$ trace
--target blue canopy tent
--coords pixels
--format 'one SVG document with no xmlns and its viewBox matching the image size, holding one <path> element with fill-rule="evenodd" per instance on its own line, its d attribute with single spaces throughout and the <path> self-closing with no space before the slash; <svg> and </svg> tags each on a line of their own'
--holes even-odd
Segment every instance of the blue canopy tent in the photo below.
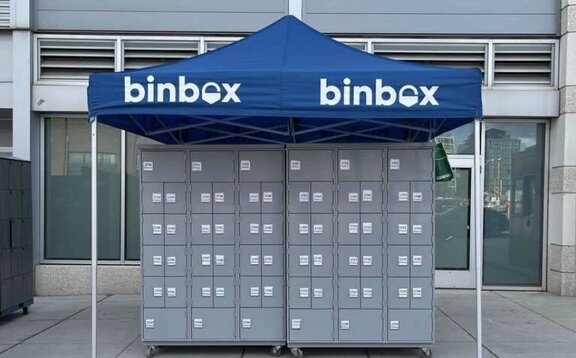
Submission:
<svg viewBox="0 0 576 358">
<path fill-rule="evenodd" d="M 458 69 L 427 66 L 382 58 L 344 45 L 318 32 L 292 16 L 286 16 L 267 27 L 242 40 L 208 53 L 180 61 L 131 71 L 92 74 L 89 81 L 88 96 L 89 115 L 92 122 L 92 162 L 96 164 L 96 121 L 168 144 L 215 144 L 377 142 L 423 142 L 482 116 L 481 93 L 482 75 L 479 69 Z M 92 208 L 93 306 L 93 322 L 95 326 L 96 260 L 96 170 L 93 164 Z"/>
</svg>

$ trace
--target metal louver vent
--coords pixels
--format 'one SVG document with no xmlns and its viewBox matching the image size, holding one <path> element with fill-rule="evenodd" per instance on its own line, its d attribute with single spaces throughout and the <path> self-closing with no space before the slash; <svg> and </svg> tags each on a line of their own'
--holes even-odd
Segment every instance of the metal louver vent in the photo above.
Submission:
<svg viewBox="0 0 576 358">
<path fill-rule="evenodd" d="M 363 42 L 344 42 L 342 43 L 350 47 L 363 51 L 367 51 L 367 43 Z"/>
<path fill-rule="evenodd" d="M 10 0 L 0 0 L 0 28 L 9 28 L 10 26 Z"/>
<path fill-rule="evenodd" d="M 141 68 L 179 60 L 198 55 L 198 51 L 199 45 L 197 41 L 150 41 L 128 40 L 123 43 L 124 59 L 124 70 Z"/>
<path fill-rule="evenodd" d="M 553 84 L 553 71 L 552 67 L 553 59 L 553 45 L 548 43 L 546 44 L 494 44 L 494 85 L 545 85 L 549 86 Z"/>
<path fill-rule="evenodd" d="M 97 40 L 72 40 L 50 39 L 41 39 L 39 43 L 39 79 L 46 79 L 69 80 L 86 80 L 92 72 L 114 71 L 115 47 L 115 41 Z"/>
<path fill-rule="evenodd" d="M 211 42 L 206 42 L 205 47 L 206 45 L 206 52 L 212 51 L 222 47 L 228 45 L 232 43 L 231 41 L 209 41 Z"/>
<path fill-rule="evenodd" d="M 486 63 L 486 44 L 434 43 L 374 43 L 374 54 L 398 60 L 408 61 L 423 64 L 460 68 L 479 68 L 485 75 Z"/>
</svg>

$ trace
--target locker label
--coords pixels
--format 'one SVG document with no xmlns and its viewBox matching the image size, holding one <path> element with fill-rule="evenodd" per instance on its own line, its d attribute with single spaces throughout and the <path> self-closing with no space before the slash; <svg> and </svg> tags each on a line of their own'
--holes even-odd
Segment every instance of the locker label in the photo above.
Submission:
<svg viewBox="0 0 576 358">
<path fill-rule="evenodd" d="M 266 234 L 272 234 L 273 232 L 273 224 L 264 224 L 263 227 L 263 233 Z"/>
<path fill-rule="evenodd" d="M 321 192 L 314 192 L 313 195 L 313 201 L 316 202 L 323 202 L 323 193 Z"/>
<path fill-rule="evenodd" d="M 309 296 L 309 288 L 305 287 L 301 287 L 300 289 L 299 287 L 299 294 L 301 298 L 308 298 Z"/>
<path fill-rule="evenodd" d="M 362 262 L 363 266 L 372 266 L 372 256 L 363 256 L 362 258 Z"/>
<path fill-rule="evenodd" d="M 224 234 L 224 224 L 215 224 L 215 234 Z"/>
<path fill-rule="evenodd" d="M 352 298 L 358 298 L 358 289 L 356 288 L 350 288 L 349 291 L 349 297 Z"/>
<path fill-rule="evenodd" d="M 263 258 L 263 264 L 266 265 L 273 265 L 273 256 L 271 255 L 264 255 Z"/>
<path fill-rule="evenodd" d="M 155 203 L 161 203 L 162 201 L 162 194 L 160 193 L 153 193 L 152 196 L 152 202 Z"/>
<path fill-rule="evenodd" d="M 259 295 L 259 287 L 255 286 L 257 287 L 250 287 L 250 296 L 253 297 L 258 297 Z"/>
<path fill-rule="evenodd" d="M 302 266 L 308 266 L 309 264 L 309 256 L 307 255 L 300 255 L 299 258 L 299 265 Z"/>
<path fill-rule="evenodd" d="M 290 163 L 290 170 L 299 171 L 301 168 L 301 162 L 298 160 L 291 160 Z"/>
<path fill-rule="evenodd" d="M 322 234 L 323 232 L 323 224 L 314 224 L 313 227 L 313 233 L 316 234 Z"/>
<path fill-rule="evenodd" d="M 321 288 L 314 288 L 313 292 L 314 298 L 322 298 L 323 296 L 323 289 Z"/>
<path fill-rule="evenodd" d="M 418 287 L 414 287 L 413 289 L 412 287 L 412 297 L 415 298 L 422 298 L 422 288 Z"/>
<path fill-rule="evenodd" d="M 365 234 L 372 234 L 372 223 L 370 222 L 364 222 L 362 226 L 362 233 Z"/>
<path fill-rule="evenodd" d="M 209 193 L 201 193 L 201 202 L 203 203 L 207 203 L 211 202 L 211 194 Z"/>
<path fill-rule="evenodd" d="M 309 225 L 306 223 L 301 223 L 303 224 L 299 224 L 299 234 L 303 235 L 308 234 L 309 234 Z"/>
<path fill-rule="evenodd" d="M 153 329 L 154 327 L 154 319 L 146 319 L 145 322 L 145 328 L 149 329 Z"/>
<path fill-rule="evenodd" d="M 412 228 L 412 233 L 415 234 L 422 234 L 422 225 L 413 225 Z"/>
<path fill-rule="evenodd" d="M 204 234 L 211 234 L 211 225 L 207 224 L 202 224 L 201 227 L 201 233 Z"/>
<path fill-rule="evenodd" d="M 193 327 L 197 329 L 201 329 L 203 326 L 203 322 L 202 318 L 194 318 L 193 323 Z"/>
<path fill-rule="evenodd" d="M 402 234 L 408 234 L 408 225 L 406 224 L 398 224 L 398 234 L 404 235 Z"/>
<path fill-rule="evenodd" d="M 358 257 L 356 256 L 350 256 L 348 260 L 349 267 L 350 266 L 358 266 Z"/>
<path fill-rule="evenodd" d="M 408 200 L 408 192 L 400 191 L 402 192 L 398 192 L 398 201 L 403 202 L 407 202 Z"/>
<path fill-rule="evenodd" d="M 223 255 L 214 255 L 215 259 L 215 265 L 218 266 L 224 266 L 225 264 L 225 256 Z"/>
<path fill-rule="evenodd" d="M 156 235 L 161 235 L 162 233 L 162 225 L 158 224 L 153 224 L 153 234 Z"/>
<path fill-rule="evenodd" d="M 358 228 L 359 224 L 357 223 L 349 223 L 348 228 L 348 233 L 351 234 L 358 234 Z"/>
<path fill-rule="evenodd" d="M 264 286 L 264 297 L 273 297 L 273 286 Z"/>
<path fill-rule="evenodd" d="M 400 159 L 396 159 L 392 158 L 390 160 L 390 170 L 399 170 L 400 168 Z"/>
<path fill-rule="evenodd" d="M 420 255 L 414 255 L 412 258 L 412 265 L 415 266 L 422 266 L 422 256 Z"/>
<path fill-rule="evenodd" d="M 322 254 L 314 254 L 313 257 L 313 265 L 316 266 L 322 266 L 323 264 L 323 258 Z"/>
<path fill-rule="evenodd" d="M 225 200 L 225 196 L 223 192 L 217 192 L 219 193 L 214 193 L 214 201 L 216 202 L 223 203 Z"/>
<path fill-rule="evenodd" d="M 202 162 L 193 161 L 192 164 L 192 171 L 202 171 Z"/>
<path fill-rule="evenodd" d="M 363 190 L 362 193 L 362 201 L 367 202 L 372 202 L 372 190 Z"/>
<path fill-rule="evenodd" d="M 422 192 L 413 192 L 412 198 L 413 202 L 422 202 L 423 197 Z"/>
<path fill-rule="evenodd" d="M 291 328 L 294 329 L 300 329 L 301 327 L 301 319 L 292 319 L 291 322 Z"/>
<path fill-rule="evenodd" d="M 346 170 L 346 171 L 350 170 L 350 160 L 346 159 L 341 159 L 340 162 L 340 170 Z"/>
<path fill-rule="evenodd" d="M 250 233 L 251 234 L 259 234 L 259 224 L 257 223 L 251 223 L 249 227 Z"/>
<path fill-rule="evenodd" d="M 176 233 L 176 225 L 174 224 L 168 224 L 166 227 L 166 233 L 170 235 L 175 235 Z"/>
<path fill-rule="evenodd" d="M 356 192 L 351 192 L 349 193 L 348 194 L 348 202 L 358 202 L 359 200 L 358 193 Z"/>
<path fill-rule="evenodd" d="M 167 193 L 166 196 L 166 203 L 176 203 L 176 194 L 174 193 Z"/>
<path fill-rule="evenodd" d="M 167 266 L 176 266 L 176 257 L 174 256 L 168 256 L 167 259 Z"/>
<path fill-rule="evenodd" d="M 162 297 L 163 295 L 163 288 L 161 287 L 154 287 L 153 292 L 153 296 L 156 297 Z"/>
<path fill-rule="evenodd" d="M 143 171 L 148 172 L 150 172 L 154 170 L 154 166 L 152 161 L 144 161 L 143 164 Z"/>
<path fill-rule="evenodd" d="M 340 325 L 340 329 L 345 330 L 349 330 L 350 328 L 350 324 L 349 320 L 341 320 Z"/>
<path fill-rule="evenodd" d="M 210 297 L 211 295 L 211 288 L 209 287 L 202 287 L 201 292 L 202 297 Z"/>
<path fill-rule="evenodd" d="M 225 295 L 225 288 L 223 287 L 216 287 L 215 290 L 215 296 L 218 297 L 224 297 Z"/>
<path fill-rule="evenodd" d="M 408 289 L 406 288 L 399 288 L 398 291 L 398 297 L 401 298 L 407 298 L 408 296 Z"/>
<path fill-rule="evenodd" d="M 249 318 L 243 318 L 242 321 L 242 328 L 245 329 L 250 329 L 251 327 L 251 319 Z"/>
<path fill-rule="evenodd" d="M 263 202 L 268 203 L 272 203 L 273 201 L 273 192 L 263 192 Z"/>
<path fill-rule="evenodd" d="M 153 265 L 156 266 L 161 266 L 162 264 L 162 256 L 153 256 Z"/>
<path fill-rule="evenodd" d="M 399 330 L 399 321 L 395 320 L 394 321 L 390 321 L 390 330 Z"/>
<path fill-rule="evenodd" d="M 176 297 L 176 288 L 172 287 L 168 287 L 167 290 L 167 297 Z"/>
<path fill-rule="evenodd" d="M 240 163 L 240 170 L 243 171 L 250 171 L 251 169 L 251 162 L 248 160 L 241 160 Z"/>
<path fill-rule="evenodd" d="M 258 203 L 259 201 L 259 193 L 249 193 L 249 202 L 252 203 Z"/>
<path fill-rule="evenodd" d="M 408 264 L 408 257 L 406 256 L 398 256 L 398 266 L 407 266 Z"/>
<path fill-rule="evenodd" d="M 299 192 L 299 202 L 309 202 L 309 193 L 307 192 Z"/>
<path fill-rule="evenodd" d="M 372 298 L 373 296 L 373 292 L 372 288 L 363 288 L 363 297 L 366 298 Z"/>
<path fill-rule="evenodd" d="M 202 254 L 201 257 L 201 265 L 204 266 L 210 266 L 211 264 L 211 255 L 209 254 Z"/>
<path fill-rule="evenodd" d="M 259 255 L 251 255 L 250 258 L 250 265 L 259 265 Z"/>
</svg>

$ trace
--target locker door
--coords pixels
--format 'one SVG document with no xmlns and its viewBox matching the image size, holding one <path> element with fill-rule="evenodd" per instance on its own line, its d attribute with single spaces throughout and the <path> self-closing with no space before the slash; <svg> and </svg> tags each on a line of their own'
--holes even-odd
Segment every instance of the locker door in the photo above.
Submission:
<svg viewBox="0 0 576 358">
<path fill-rule="evenodd" d="M 143 332 L 143 341 L 178 341 L 186 339 L 187 333 L 187 318 L 186 309 L 166 308 L 151 308 L 143 310 L 143 323 L 144 327 Z"/>
<path fill-rule="evenodd" d="M 165 227 L 164 234 L 164 241 L 165 245 L 185 245 L 187 240 L 187 226 L 188 228 L 186 217 L 185 215 L 165 215 L 164 218 Z"/>
<path fill-rule="evenodd" d="M 297 150 L 293 149 L 288 151 L 288 173 L 289 181 L 333 181 L 333 154 L 331 150 Z"/>
<path fill-rule="evenodd" d="M 382 250 L 382 246 L 366 246 L 362 245 L 360 250 L 361 256 L 360 260 L 361 268 L 361 277 L 382 277 L 382 265 L 383 267 L 382 258 L 383 257 Z"/>
<path fill-rule="evenodd" d="M 162 214 L 142 214 L 142 239 L 143 245 L 164 245 L 164 233 L 165 229 L 164 224 L 164 218 Z"/>
<path fill-rule="evenodd" d="M 410 182 L 389 182 L 387 187 L 388 189 L 387 209 L 389 213 L 406 213 L 410 212 Z"/>
<path fill-rule="evenodd" d="M 192 213 L 212 213 L 213 192 L 211 183 L 192 183 L 191 188 L 191 209 Z"/>
<path fill-rule="evenodd" d="M 339 312 L 339 339 L 342 341 L 382 341 L 382 310 L 361 310 L 341 309 Z"/>
<path fill-rule="evenodd" d="M 389 277 L 388 280 L 387 286 L 388 308 L 410 308 L 410 278 L 403 278 Z"/>
<path fill-rule="evenodd" d="M 232 245 L 221 245 L 219 246 L 213 246 L 213 270 L 214 276 L 235 276 L 235 247 Z"/>
<path fill-rule="evenodd" d="M 212 186 L 213 194 L 213 213 L 234 213 L 235 209 L 235 202 L 234 183 L 218 183 L 214 182 Z"/>
<path fill-rule="evenodd" d="M 432 322 L 432 310 L 406 310 L 396 309 L 394 310 L 388 310 L 388 338 L 390 342 L 410 341 L 411 342 L 431 342 L 433 329 Z"/>
<path fill-rule="evenodd" d="M 387 234 L 388 244 L 395 245 L 410 245 L 410 214 L 389 214 L 388 217 L 387 230 Z"/>
<path fill-rule="evenodd" d="M 262 182 L 261 185 L 261 213 L 283 213 L 284 209 L 284 183 L 280 182 Z"/>
<path fill-rule="evenodd" d="M 213 277 L 213 291 L 214 289 L 213 297 L 214 307 L 223 307 L 230 308 L 235 306 L 235 292 L 236 294 L 235 286 L 234 277 Z"/>
<path fill-rule="evenodd" d="M 388 256 L 387 260 L 388 274 L 389 277 L 406 277 L 410 276 L 410 246 L 388 246 Z"/>
<path fill-rule="evenodd" d="M 165 246 L 164 250 L 165 252 L 165 276 L 186 276 L 187 272 L 186 271 L 187 267 L 186 256 L 186 246 L 182 245 L 177 246 Z"/>
<path fill-rule="evenodd" d="M 261 218 L 261 214 L 240 214 L 240 244 L 261 244 L 262 227 Z"/>
<path fill-rule="evenodd" d="M 190 153 L 191 167 L 191 182 L 220 182 L 233 181 L 235 177 L 234 162 L 234 151 L 194 151 Z"/>
<path fill-rule="evenodd" d="M 162 214 L 164 210 L 164 189 L 162 183 L 142 183 L 142 200 L 141 198 L 142 206 L 142 212 L 145 214 Z"/>
<path fill-rule="evenodd" d="M 333 310 L 297 309 L 291 309 L 289 315 L 289 341 L 296 342 L 319 342 L 332 341 L 334 340 L 333 329 Z"/>
<path fill-rule="evenodd" d="M 434 291 L 432 278 L 411 278 L 411 291 L 409 292 L 410 296 L 410 307 L 420 309 L 433 309 L 432 303 L 433 291 Z"/>
<path fill-rule="evenodd" d="M 163 151 L 159 152 L 143 151 L 142 154 L 142 182 L 186 182 L 186 152 L 171 152 Z"/>
<path fill-rule="evenodd" d="M 312 304 L 312 308 L 317 309 L 332 309 L 333 305 L 334 288 L 333 287 L 333 278 L 323 277 L 324 278 L 316 277 L 312 277 L 311 282 L 310 292 L 309 293 L 311 298 Z"/>
<path fill-rule="evenodd" d="M 284 320 L 285 314 L 283 308 L 242 308 L 240 311 L 240 338 L 246 340 L 260 340 L 264 341 L 269 340 L 280 341 L 284 340 L 284 326 L 285 328 Z"/>
<path fill-rule="evenodd" d="M 289 246 L 289 264 L 288 262 L 289 277 L 309 277 L 311 274 L 311 264 L 312 266 L 311 250 L 310 246 Z"/>
<path fill-rule="evenodd" d="M 229 245 L 234 244 L 235 230 L 235 221 L 234 214 L 214 214 L 212 218 L 213 224 L 213 231 L 212 236 L 214 245 Z"/>
<path fill-rule="evenodd" d="M 360 277 L 346 277 L 344 278 L 339 278 L 338 289 L 338 307 L 343 308 L 360 309 L 361 294 Z"/>
<path fill-rule="evenodd" d="M 186 307 L 187 288 L 186 287 L 186 277 L 165 277 L 165 307 L 184 308 Z"/>
<path fill-rule="evenodd" d="M 338 259 L 339 260 L 338 267 L 338 272 L 340 276 L 345 277 L 360 277 L 360 264 L 361 266 L 360 248 L 355 246 L 339 246 Z"/>
<path fill-rule="evenodd" d="M 383 231 L 382 214 L 366 214 L 364 213 L 360 215 L 359 226 L 360 237 L 360 241 L 362 245 L 381 245 L 383 241 Z"/>
<path fill-rule="evenodd" d="M 211 245 L 213 241 L 213 235 L 212 214 L 192 214 L 191 232 L 191 239 L 192 245 Z"/>
<path fill-rule="evenodd" d="M 252 181 L 281 181 L 284 177 L 284 155 L 283 151 L 245 151 L 241 150 L 239 153 L 239 177 L 241 182 Z"/>
<path fill-rule="evenodd" d="M 260 183 L 248 182 L 240 183 L 240 213 L 261 213 L 261 203 L 262 201 Z"/>
<path fill-rule="evenodd" d="M 165 259 L 164 254 L 164 246 L 142 246 L 142 264 L 143 276 L 164 276 L 165 271 L 164 270 Z"/>
<path fill-rule="evenodd" d="M 340 181 L 354 181 L 369 180 L 380 181 L 382 177 L 382 150 L 339 150 L 338 153 L 338 176 Z"/>
<path fill-rule="evenodd" d="M 311 212 L 316 213 L 331 213 L 333 208 L 333 182 L 311 182 L 310 198 Z"/>
<path fill-rule="evenodd" d="M 163 308 L 165 303 L 164 302 L 165 289 L 164 288 L 164 277 L 143 277 L 143 290 L 142 295 L 143 303 L 143 307 L 148 308 Z"/>
<path fill-rule="evenodd" d="M 311 209 L 311 204 L 313 200 L 310 183 L 308 182 L 293 182 L 288 185 L 288 213 L 309 213 Z M 320 200 L 319 196 L 317 196 L 317 200 Z"/>
<path fill-rule="evenodd" d="M 333 218 L 331 214 L 312 214 L 311 217 L 310 233 L 312 245 L 333 245 L 333 224 L 332 220 Z"/>
<path fill-rule="evenodd" d="M 281 214 L 261 214 L 261 228 L 262 232 L 261 236 L 263 245 L 270 244 L 277 244 L 284 245 L 284 223 L 283 218 L 285 217 Z"/>
<path fill-rule="evenodd" d="M 433 197 L 433 189 L 432 191 L 433 182 L 411 182 L 411 213 L 432 213 Z"/>
<path fill-rule="evenodd" d="M 312 292 L 311 279 L 307 277 L 306 278 L 290 277 L 289 280 L 289 298 L 288 307 L 293 309 L 294 308 L 311 308 Z"/>
<path fill-rule="evenodd" d="M 187 209 L 186 194 L 186 187 L 185 183 L 164 183 L 164 212 L 171 214 L 185 214 Z"/>
<path fill-rule="evenodd" d="M 191 268 L 193 276 L 213 276 L 213 250 L 212 246 L 204 245 L 191 245 Z"/>
<path fill-rule="evenodd" d="M 431 277 L 433 272 L 433 259 L 432 246 L 413 246 L 410 248 L 411 252 L 411 277 Z"/>
<path fill-rule="evenodd" d="M 199 341 L 222 340 L 234 340 L 236 335 L 236 329 L 235 308 L 193 308 L 191 312 L 192 341 Z"/>
<path fill-rule="evenodd" d="M 361 212 L 364 213 L 378 213 L 382 212 L 382 184 L 379 180 L 378 182 L 361 182 L 360 187 L 360 191 L 359 196 Z"/>
<path fill-rule="evenodd" d="M 361 302 L 361 309 L 379 309 L 383 307 L 382 278 L 371 278 L 363 277 L 359 280 L 361 281 L 359 294 Z"/>
<path fill-rule="evenodd" d="M 361 197 L 360 188 L 360 182 L 340 182 L 338 185 L 338 211 L 342 213 L 356 213 L 360 211 L 360 201 Z"/>
<path fill-rule="evenodd" d="M 284 276 L 284 257 L 285 257 L 283 245 L 261 245 L 262 259 L 261 265 L 262 269 L 262 275 L 267 276 Z"/>
<path fill-rule="evenodd" d="M 360 245 L 360 234 L 362 230 L 360 220 L 360 214 L 338 214 L 338 241 L 340 245 Z"/>
<path fill-rule="evenodd" d="M 411 224 L 410 243 L 413 245 L 432 245 L 433 233 L 433 218 L 432 214 L 411 214 Z"/>
<path fill-rule="evenodd" d="M 311 231 L 314 229 L 311 226 L 310 214 L 289 214 L 288 217 L 289 222 L 288 225 L 288 242 L 291 244 L 297 244 L 310 245 L 311 235 Z"/>
<path fill-rule="evenodd" d="M 191 282 L 191 303 L 192 307 L 213 307 L 214 298 L 213 285 L 213 278 L 209 277 L 193 276 Z"/>
<path fill-rule="evenodd" d="M 240 276 L 240 307 L 262 307 L 262 280 L 260 276 Z"/>
<path fill-rule="evenodd" d="M 311 258 L 310 256 L 311 272 L 312 276 L 319 277 L 333 277 L 333 257 L 332 246 L 312 246 L 311 249 Z"/>
<path fill-rule="evenodd" d="M 274 307 L 283 308 L 285 305 L 285 295 L 284 280 L 284 276 L 279 276 L 273 277 L 263 276 L 262 279 L 261 291 L 262 299 L 262 307 Z"/>
<path fill-rule="evenodd" d="M 420 150 L 408 149 L 401 149 L 397 150 L 388 150 L 388 177 L 390 181 L 419 180 L 433 180 L 433 165 L 434 161 L 432 149 L 424 149 Z"/>
<path fill-rule="evenodd" d="M 244 276 L 261 276 L 262 272 L 262 254 L 260 245 L 240 245 L 240 274 Z"/>
</svg>

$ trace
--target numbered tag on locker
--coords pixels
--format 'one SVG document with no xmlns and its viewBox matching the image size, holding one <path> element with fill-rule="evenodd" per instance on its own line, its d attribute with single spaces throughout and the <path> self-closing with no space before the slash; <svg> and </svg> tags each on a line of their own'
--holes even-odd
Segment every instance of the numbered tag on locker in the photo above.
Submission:
<svg viewBox="0 0 576 358">
<path fill-rule="evenodd" d="M 201 289 L 201 293 L 202 297 L 210 297 L 211 295 L 211 288 L 209 287 L 202 287 Z"/>
<path fill-rule="evenodd" d="M 156 297 L 162 297 L 163 295 L 163 288 L 161 287 L 154 287 L 153 290 L 153 296 Z"/>
<path fill-rule="evenodd" d="M 253 297 L 258 297 L 260 294 L 259 287 L 255 286 L 256 287 L 250 287 L 250 296 Z"/>
<path fill-rule="evenodd" d="M 251 327 L 251 319 L 249 318 L 243 318 L 242 321 L 242 328 L 245 329 L 250 329 Z"/>
<path fill-rule="evenodd" d="M 290 163 L 290 170 L 299 171 L 301 168 L 301 162 L 298 160 L 291 160 Z"/>
<path fill-rule="evenodd" d="M 313 195 L 313 201 L 316 202 L 323 202 L 323 193 L 321 192 L 314 192 Z"/>
<path fill-rule="evenodd" d="M 393 320 L 395 321 L 390 321 L 390 330 L 399 330 L 399 321 Z"/>
<path fill-rule="evenodd" d="M 176 203 L 176 194 L 174 193 L 167 193 L 166 196 L 166 203 Z"/>
<path fill-rule="evenodd" d="M 412 265 L 415 266 L 422 266 L 422 256 L 420 255 L 414 255 L 412 258 Z"/>
<path fill-rule="evenodd" d="M 201 265 L 204 266 L 210 266 L 211 264 L 211 255 L 209 254 L 202 254 L 201 257 Z"/>
<path fill-rule="evenodd" d="M 257 193 L 249 193 L 249 202 L 252 203 L 258 203 L 259 201 L 259 193 L 255 192 Z"/>
<path fill-rule="evenodd" d="M 322 234 L 323 232 L 323 225 L 321 224 L 314 224 L 313 227 L 313 233 L 317 235 Z"/>
<path fill-rule="evenodd" d="M 169 235 L 175 235 L 176 233 L 176 225 L 174 224 L 170 224 L 166 225 L 166 233 Z"/>
<path fill-rule="evenodd" d="M 349 193 L 348 194 L 348 202 L 352 203 L 353 202 L 358 202 L 359 200 L 358 193 L 356 192 L 351 192 Z"/>
<path fill-rule="evenodd" d="M 201 227 L 201 233 L 204 234 L 211 234 L 211 225 L 209 224 L 202 224 Z"/>
<path fill-rule="evenodd" d="M 215 290 L 215 296 L 218 297 L 224 297 L 225 295 L 225 288 L 223 287 L 216 287 Z"/>
<path fill-rule="evenodd" d="M 400 159 L 390 159 L 390 170 L 399 170 L 400 168 Z"/>
<path fill-rule="evenodd" d="M 357 223 L 349 223 L 348 228 L 348 233 L 351 234 L 358 234 L 359 224 Z"/>
<path fill-rule="evenodd" d="M 366 298 L 372 298 L 373 294 L 372 292 L 373 292 L 372 288 L 363 288 L 363 297 Z"/>
<path fill-rule="evenodd" d="M 222 192 L 217 192 L 219 193 L 214 193 L 214 201 L 218 203 L 223 203 L 225 200 L 225 194 Z"/>
<path fill-rule="evenodd" d="M 145 322 L 145 328 L 148 329 L 153 329 L 154 327 L 154 319 L 146 319 Z"/>
<path fill-rule="evenodd" d="M 422 298 L 422 288 L 418 287 L 414 287 L 413 289 L 412 287 L 412 297 L 415 298 Z"/>
<path fill-rule="evenodd" d="M 350 170 L 350 160 L 348 159 L 341 159 L 340 162 L 340 166 L 339 164 L 340 170 L 346 171 Z"/>
<path fill-rule="evenodd" d="M 350 324 L 349 320 L 341 320 L 340 325 L 340 329 L 343 330 L 349 330 L 350 328 Z"/>
<path fill-rule="evenodd" d="M 415 202 L 422 202 L 423 198 L 423 196 L 422 192 L 413 192 L 412 197 L 412 201 Z"/>
<path fill-rule="evenodd" d="M 202 318 L 194 318 L 193 323 L 193 327 L 197 329 L 201 329 L 203 326 L 203 322 Z"/>
<path fill-rule="evenodd" d="M 399 192 L 398 193 L 398 201 L 401 202 L 407 202 L 408 200 L 408 192 L 401 191 Z"/>
<path fill-rule="evenodd" d="M 416 224 L 412 226 L 412 234 L 422 234 L 422 225 Z"/>
<path fill-rule="evenodd" d="M 273 290 L 274 292 L 273 286 L 264 286 L 263 291 L 264 289 L 264 297 L 273 297 Z"/>
<path fill-rule="evenodd" d="M 268 266 L 273 265 L 273 256 L 271 255 L 264 255 L 263 258 L 263 264 Z"/>
<path fill-rule="evenodd" d="M 299 296 L 302 298 L 308 298 L 309 296 L 309 288 L 307 287 L 300 287 L 299 290 Z"/>
<path fill-rule="evenodd" d="M 313 292 L 314 298 L 322 298 L 323 296 L 323 289 L 321 288 L 314 288 Z"/>
<path fill-rule="evenodd" d="M 263 227 L 263 233 L 266 234 L 272 234 L 273 232 L 273 224 L 264 224 Z"/>
<path fill-rule="evenodd" d="M 298 329 L 298 331 L 301 327 L 301 319 L 292 319 L 291 322 L 291 329 Z"/>
<path fill-rule="evenodd" d="M 299 192 L 299 202 L 309 202 L 309 192 Z"/>
<path fill-rule="evenodd" d="M 224 234 L 224 224 L 215 224 L 214 226 L 215 230 L 215 234 Z"/>
<path fill-rule="evenodd" d="M 309 264 L 309 256 L 307 255 L 300 255 L 299 258 L 299 265 L 302 266 L 308 266 Z"/>
<path fill-rule="evenodd" d="M 176 266 L 176 257 L 174 256 L 169 256 L 166 258 L 166 262 L 167 266 Z"/>
<path fill-rule="evenodd" d="M 163 262 L 162 256 L 153 256 L 153 266 L 160 266 L 164 263 Z"/>
<path fill-rule="evenodd" d="M 362 265 L 365 266 L 372 266 L 372 256 L 363 256 L 362 259 Z"/>
<path fill-rule="evenodd" d="M 362 193 L 362 201 L 367 202 L 372 202 L 372 190 L 363 190 Z"/>
<path fill-rule="evenodd" d="M 248 160 L 241 160 L 240 163 L 240 170 L 243 171 L 250 171 L 251 169 L 251 162 Z"/>
<path fill-rule="evenodd" d="M 398 291 L 398 297 L 401 298 L 407 298 L 408 296 L 408 289 L 406 288 L 399 288 Z"/>
<path fill-rule="evenodd" d="M 155 203 L 162 203 L 162 194 L 160 193 L 153 193 L 152 196 L 152 202 Z"/>
<path fill-rule="evenodd" d="M 211 201 L 211 194 L 209 193 L 201 193 L 201 202 L 204 203 L 210 203 Z"/>
<path fill-rule="evenodd" d="M 194 161 L 193 160 L 191 167 L 192 171 L 202 171 L 202 162 Z"/>
<path fill-rule="evenodd" d="M 143 171 L 148 172 L 150 172 L 154 170 L 154 166 L 152 161 L 144 161 L 143 164 Z"/>
<path fill-rule="evenodd" d="M 299 234 L 304 235 L 310 234 L 309 233 L 309 225 L 306 223 L 303 223 L 299 224 Z"/>
<path fill-rule="evenodd" d="M 398 266 L 407 266 L 408 264 L 408 256 L 398 256 Z"/>
<path fill-rule="evenodd" d="M 223 255 L 214 255 L 215 259 L 215 265 L 218 266 L 224 266 L 225 264 L 225 256 Z"/>
<path fill-rule="evenodd" d="M 406 224 L 398 224 L 398 234 L 405 235 L 403 234 L 408 234 L 408 225 Z"/>
<path fill-rule="evenodd" d="M 365 234 L 372 234 L 372 223 L 370 222 L 364 222 L 362 226 L 362 233 Z"/>
<path fill-rule="evenodd" d="M 358 289 L 356 288 L 349 288 L 349 297 L 352 298 L 358 298 Z"/>
<path fill-rule="evenodd" d="M 250 258 L 250 265 L 259 265 L 259 255 L 251 255 Z"/>
<path fill-rule="evenodd" d="M 251 223 L 249 227 L 250 233 L 251 234 L 259 234 L 259 224 L 257 223 Z"/>
<path fill-rule="evenodd" d="M 349 266 L 358 266 L 358 257 L 356 256 L 349 256 L 348 262 Z"/>
<path fill-rule="evenodd" d="M 273 192 L 263 192 L 263 202 L 266 203 L 272 203 L 273 201 Z"/>
<path fill-rule="evenodd" d="M 160 224 L 153 224 L 153 234 L 156 235 L 161 235 L 162 233 L 162 225 Z"/>
<path fill-rule="evenodd" d="M 316 266 L 322 266 L 323 264 L 323 258 L 322 254 L 314 254 L 313 257 L 313 265 Z"/>
<path fill-rule="evenodd" d="M 171 298 L 176 297 L 176 288 L 172 287 L 168 287 L 167 290 L 167 297 Z"/>
</svg>

